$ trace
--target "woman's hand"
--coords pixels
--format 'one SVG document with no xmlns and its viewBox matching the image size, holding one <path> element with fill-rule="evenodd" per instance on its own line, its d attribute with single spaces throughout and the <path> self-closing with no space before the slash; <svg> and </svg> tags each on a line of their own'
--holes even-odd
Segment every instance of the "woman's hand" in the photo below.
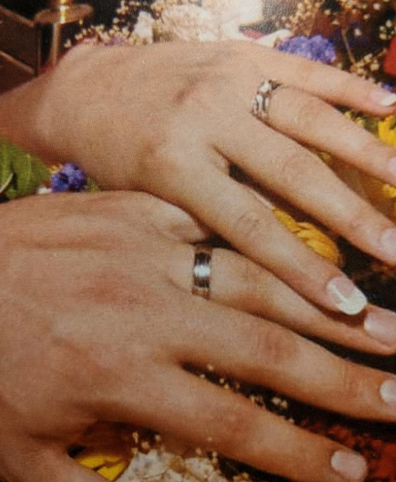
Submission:
<svg viewBox="0 0 396 482">
<path fill-rule="evenodd" d="M 396 382 L 394 376 L 342 360 L 288 330 L 270 322 L 191 295 L 193 248 L 182 240 L 204 237 L 200 228 L 177 209 L 145 194 L 103 193 L 96 195 L 63 195 L 25 199 L 0 206 L 2 224 L 1 255 L 0 422 L 0 479 L 12 482 L 94 482 L 102 479 L 80 467 L 67 457 L 67 448 L 90 426 L 99 421 L 122 422 L 145 426 L 177 437 L 196 446 L 213 450 L 265 470 L 299 481 L 343 482 L 364 480 L 366 467 L 362 458 L 331 440 L 308 433 L 255 406 L 248 400 L 193 376 L 182 369 L 186 365 L 206 369 L 209 363 L 218 372 L 244 382 L 263 385 L 308 403 L 355 417 L 396 422 Z M 257 266 L 235 253 L 215 249 L 213 260 L 212 298 L 231 306 L 242 306 L 252 312 L 265 313 L 272 290 L 279 296 L 289 297 L 290 289 Z M 293 309 L 304 316 L 306 302 L 294 294 L 290 299 L 289 320 Z M 349 328 L 369 346 L 375 350 L 375 345 L 360 327 Z M 288 311 L 282 304 L 279 313 Z"/>
<path fill-rule="evenodd" d="M 343 105 L 378 115 L 393 113 L 396 97 L 366 82 L 332 68 L 245 42 L 234 41 L 203 44 L 174 43 L 134 48 L 109 48 L 82 46 L 68 54 L 56 70 L 43 78 L 4 97 L 0 105 L 8 126 L 4 133 L 12 140 L 45 156 L 50 161 L 76 160 L 105 187 L 113 189 L 132 189 L 150 192 L 185 209 L 247 256 L 276 275 L 299 293 L 325 309 L 352 314 L 362 311 L 366 304 L 365 298 L 340 271 L 315 255 L 281 226 L 270 211 L 248 191 L 227 175 L 230 163 L 236 164 L 261 185 L 344 236 L 361 249 L 391 264 L 396 264 L 396 231 L 393 224 L 356 195 L 329 169 L 300 143 L 307 144 L 326 151 L 387 182 L 396 183 L 396 150 L 386 146 L 337 112 L 329 103 Z M 263 78 L 276 78 L 286 86 L 274 92 L 267 126 L 251 115 L 251 102 Z"/>
</svg>

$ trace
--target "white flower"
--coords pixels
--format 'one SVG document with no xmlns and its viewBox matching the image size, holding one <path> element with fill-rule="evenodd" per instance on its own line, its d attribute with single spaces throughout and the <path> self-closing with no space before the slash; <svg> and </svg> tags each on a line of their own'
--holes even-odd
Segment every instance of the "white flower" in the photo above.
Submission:
<svg viewBox="0 0 396 482">
<path fill-rule="evenodd" d="M 151 15 L 146 12 L 141 11 L 134 29 L 134 34 L 144 41 L 148 43 L 153 43 L 153 26 L 155 21 Z"/>
<path fill-rule="evenodd" d="M 39 195 L 50 194 L 54 191 L 52 189 L 45 186 L 41 186 L 37 189 L 36 194 Z"/>
<path fill-rule="evenodd" d="M 178 5 L 165 9 L 162 13 L 160 23 L 161 31 L 169 34 L 172 39 L 186 41 L 194 40 L 205 41 L 213 41 L 221 38 L 220 25 L 216 22 L 212 12 L 210 10 L 202 8 L 196 5 L 191 4 L 189 5 Z"/>
<path fill-rule="evenodd" d="M 256 41 L 257 42 L 264 46 L 272 48 L 278 43 L 292 36 L 293 35 L 291 31 L 287 29 L 282 29 L 272 33 L 261 38 Z"/>
<path fill-rule="evenodd" d="M 140 482 L 144 479 L 148 482 L 200 482 L 204 481 L 209 482 L 227 482 L 227 479 L 218 474 L 209 458 L 203 457 L 193 457 L 183 458 L 163 450 L 152 450 L 146 455 L 140 453 L 135 456 L 129 467 L 119 480 L 119 482 Z"/>
</svg>

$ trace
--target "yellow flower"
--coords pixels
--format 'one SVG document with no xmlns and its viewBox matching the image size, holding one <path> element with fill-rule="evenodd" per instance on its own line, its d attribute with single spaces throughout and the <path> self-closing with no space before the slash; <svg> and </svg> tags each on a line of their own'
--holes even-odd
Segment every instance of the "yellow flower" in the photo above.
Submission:
<svg viewBox="0 0 396 482">
<path fill-rule="evenodd" d="M 343 261 L 342 256 L 335 242 L 321 231 L 313 224 L 305 222 L 298 222 L 291 216 L 287 213 L 275 208 L 274 213 L 277 218 L 286 228 L 315 252 L 336 265 L 341 266 Z"/>
<path fill-rule="evenodd" d="M 378 122 L 378 135 L 380 139 L 387 144 L 396 147 L 396 125 L 394 116 L 389 116 L 385 120 Z"/>
<path fill-rule="evenodd" d="M 84 434 L 79 441 L 79 445 L 85 448 L 75 457 L 75 460 L 84 466 L 93 470 L 110 481 L 115 481 L 128 467 L 133 457 L 133 450 L 136 445 L 136 440 L 130 426 L 119 424 L 98 423 Z"/>
<path fill-rule="evenodd" d="M 396 147 L 396 120 L 394 116 L 388 116 L 385 120 L 378 122 L 378 135 L 381 140 L 392 147 Z M 396 200 L 396 187 L 388 184 L 384 184 L 382 188 L 382 194 L 386 200 L 387 199 L 394 201 Z M 396 206 L 394 205 L 392 210 L 389 213 L 390 217 L 394 219 L 396 218 Z"/>
<path fill-rule="evenodd" d="M 390 184 L 385 184 L 382 189 L 382 192 L 384 196 L 388 199 L 396 199 L 396 187 L 389 185 Z"/>
<path fill-rule="evenodd" d="M 129 464 L 131 459 L 123 454 L 109 454 L 105 451 L 94 449 L 85 449 L 82 453 L 77 456 L 76 459 L 80 464 L 95 471 L 110 481 L 114 481 L 125 471 Z"/>
</svg>

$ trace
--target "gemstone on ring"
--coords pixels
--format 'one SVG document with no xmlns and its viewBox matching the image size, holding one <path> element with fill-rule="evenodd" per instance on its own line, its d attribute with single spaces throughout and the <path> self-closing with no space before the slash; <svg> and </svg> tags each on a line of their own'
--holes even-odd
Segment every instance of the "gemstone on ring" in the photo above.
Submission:
<svg viewBox="0 0 396 482">
<path fill-rule="evenodd" d="M 274 79 L 267 79 L 261 84 L 258 89 L 255 97 L 252 103 L 252 114 L 260 120 L 264 122 L 268 121 L 269 114 L 269 110 L 271 101 L 272 93 L 277 89 L 283 85 Z"/>
</svg>

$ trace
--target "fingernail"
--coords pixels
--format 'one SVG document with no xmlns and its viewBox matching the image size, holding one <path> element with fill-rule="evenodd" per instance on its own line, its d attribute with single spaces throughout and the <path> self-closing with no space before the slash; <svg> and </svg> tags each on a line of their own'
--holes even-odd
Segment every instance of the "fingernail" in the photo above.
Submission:
<svg viewBox="0 0 396 482">
<path fill-rule="evenodd" d="M 378 311 L 368 313 L 365 319 L 364 324 L 364 328 L 367 333 L 373 338 L 382 343 L 388 345 L 392 345 L 396 344 L 396 317 L 395 315 L 385 311 Z"/>
<path fill-rule="evenodd" d="M 396 262 L 396 230 L 395 228 L 391 228 L 389 229 L 388 229 L 382 234 L 380 242 L 383 249 L 384 253 L 389 259 L 389 261 Z"/>
<path fill-rule="evenodd" d="M 361 312 L 367 306 L 367 299 L 363 293 L 347 278 L 343 277 L 339 277 L 331 280 L 328 284 L 327 289 L 334 303 L 341 312 L 350 315 L 355 315 Z"/>
<path fill-rule="evenodd" d="M 334 470 L 343 477 L 350 480 L 363 480 L 367 473 L 368 468 L 365 459 L 361 456 L 355 453 L 342 450 L 338 450 L 340 451 L 335 452 L 331 460 L 331 465 Z"/>
<path fill-rule="evenodd" d="M 380 390 L 380 394 L 383 401 L 389 404 L 396 405 L 396 380 L 389 380 L 385 382 L 381 386 Z"/>
<path fill-rule="evenodd" d="M 395 105 L 396 103 L 396 94 L 385 91 L 387 90 L 379 89 L 375 89 L 371 92 L 370 96 L 371 100 L 372 100 L 377 103 L 381 106 L 385 107 L 389 107 Z"/>
</svg>

